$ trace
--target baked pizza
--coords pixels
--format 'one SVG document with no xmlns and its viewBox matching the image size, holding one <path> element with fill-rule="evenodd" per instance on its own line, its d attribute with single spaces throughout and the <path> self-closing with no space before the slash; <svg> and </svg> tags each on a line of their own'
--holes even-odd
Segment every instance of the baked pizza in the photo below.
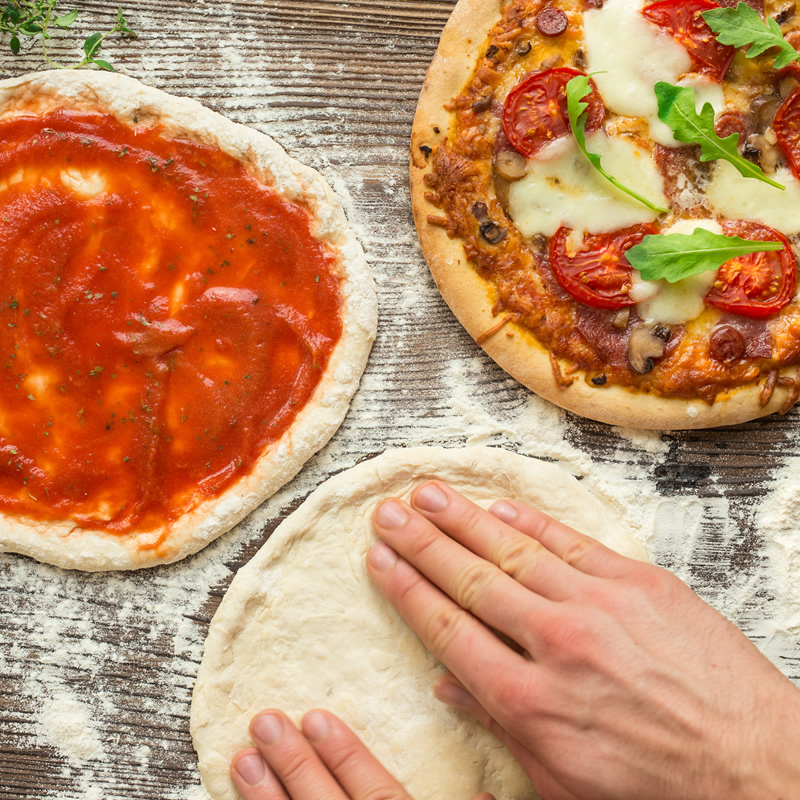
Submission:
<svg viewBox="0 0 800 800">
<path fill-rule="evenodd" d="M 231 527 L 299 471 L 304 462 L 328 441 L 342 420 L 363 370 L 377 328 L 374 286 L 362 252 L 333 193 L 318 174 L 291 159 L 267 135 L 231 122 L 190 100 L 173 97 L 117 74 L 49 72 L 0 82 L 0 265 L 2 284 L 0 347 L 4 368 L 0 388 L 0 549 L 26 554 L 59 566 L 90 570 L 135 568 L 173 561 L 195 551 Z"/>
<path fill-rule="evenodd" d="M 800 395 L 800 307 L 798 303 L 796 250 L 800 239 L 800 64 L 800 18 L 793 2 L 716 3 L 711 0 L 508 0 L 460 0 L 446 27 L 422 91 L 412 132 L 411 179 L 414 214 L 423 250 L 442 295 L 470 334 L 504 369 L 543 397 L 586 417 L 631 427 L 674 429 L 732 424 L 791 407 Z"/>
</svg>

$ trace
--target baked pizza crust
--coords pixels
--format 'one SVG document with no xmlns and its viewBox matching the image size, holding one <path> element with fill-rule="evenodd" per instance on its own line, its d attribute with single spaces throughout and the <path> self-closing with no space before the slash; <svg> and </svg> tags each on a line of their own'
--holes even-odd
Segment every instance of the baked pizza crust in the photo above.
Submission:
<svg viewBox="0 0 800 800">
<path fill-rule="evenodd" d="M 469 800 L 480 791 L 491 791 L 498 800 L 532 800 L 537 796 L 523 772 L 507 750 L 469 715 L 444 706 L 433 698 L 432 684 L 444 671 L 369 579 L 365 558 L 376 538 L 370 521 L 378 501 L 390 495 L 407 499 L 420 482 L 435 477 L 446 481 L 486 509 L 498 498 L 509 497 L 532 504 L 628 556 L 646 560 L 645 548 L 633 538 L 617 506 L 589 493 L 579 482 L 555 465 L 494 448 L 478 447 L 462 449 L 418 448 L 391 450 L 326 481 L 281 525 L 249 563 L 238 572 L 211 623 L 192 701 L 191 730 L 204 786 L 214 800 L 235 800 L 238 796 L 229 776 L 230 759 L 239 749 L 252 745 L 247 728 L 254 714 L 266 708 L 282 708 L 296 721 L 315 706 L 330 709 L 351 726 L 378 758 L 416 800 Z"/>
<path fill-rule="evenodd" d="M 713 406 L 699 399 L 667 398 L 613 385 L 600 388 L 588 384 L 582 371 L 572 373 L 570 386 L 560 386 L 555 379 L 549 351 L 525 328 L 510 320 L 486 340 L 482 338 L 504 318 L 491 313 L 497 294 L 492 284 L 481 278 L 467 259 L 460 239 L 447 237 L 446 228 L 428 223 L 428 215 L 440 216 L 442 211 L 427 200 L 424 176 L 432 170 L 432 159 L 426 157 L 422 147 L 436 148 L 448 136 L 454 116 L 444 106 L 461 92 L 471 77 L 491 30 L 501 18 L 503 8 L 498 0 L 459 0 L 443 31 L 437 52 L 428 70 L 420 96 L 412 128 L 410 171 L 412 208 L 422 250 L 443 298 L 466 330 L 505 371 L 545 399 L 585 417 L 618 426 L 662 430 L 702 428 L 736 424 L 782 410 L 790 395 L 790 388 L 776 386 L 766 406 L 760 406 L 761 386 L 746 386 L 718 396 Z M 794 376 L 789 368 L 781 373 Z"/>
<path fill-rule="evenodd" d="M 325 373 L 309 401 L 283 436 L 264 451 L 251 471 L 215 498 L 203 502 L 172 524 L 165 542 L 153 549 L 164 529 L 119 535 L 81 528 L 71 521 L 47 522 L 4 515 L 0 517 L 0 552 L 18 552 L 60 567 L 93 571 L 134 569 L 173 562 L 197 551 L 236 524 L 295 475 L 306 461 L 327 443 L 342 422 L 362 375 L 377 329 L 377 304 L 373 280 L 361 247 L 350 230 L 339 201 L 321 175 L 289 157 L 277 143 L 257 130 L 235 123 L 189 99 L 176 97 L 116 73 L 93 71 L 51 71 L 0 81 L 0 120 L 16 114 L 45 113 L 60 108 L 109 113 L 128 126 L 162 124 L 166 135 L 214 146 L 240 161 L 257 180 L 275 189 L 283 198 L 306 206 L 312 219 L 312 230 L 317 239 L 330 245 L 338 255 L 342 295 L 342 335 L 331 355 Z"/>
</svg>

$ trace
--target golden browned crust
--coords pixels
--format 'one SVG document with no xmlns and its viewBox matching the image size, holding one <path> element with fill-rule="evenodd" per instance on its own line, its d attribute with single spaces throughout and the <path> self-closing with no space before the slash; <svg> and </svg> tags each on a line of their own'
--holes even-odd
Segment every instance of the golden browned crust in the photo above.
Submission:
<svg viewBox="0 0 800 800">
<path fill-rule="evenodd" d="M 494 26 L 501 20 L 503 10 L 498 0 L 459 0 L 442 34 L 439 47 L 426 76 L 412 128 L 410 170 L 412 209 L 423 253 L 445 301 L 471 336 L 503 369 L 540 396 L 582 416 L 619 426 L 662 430 L 702 428 L 736 424 L 768 414 L 787 411 L 796 395 L 794 368 L 786 368 L 769 392 L 764 391 L 765 377 L 758 385 L 752 384 L 718 395 L 712 405 L 700 399 L 670 398 L 616 385 L 597 387 L 589 383 L 589 376 L 566 362 L 552 364 L 551 354 L 528 330 L 511 319 L 503 322 L 506 312 L 497 317 L 497 293 L 493 283 L 481 277 L 468 260 L 462 239 L 449 236 L 441 210 L 430 201 L 425 176 L 432 172 L 431 151 L 446 139 L 456 116 L 446 106 L 467 86 Z"/>
</svg>

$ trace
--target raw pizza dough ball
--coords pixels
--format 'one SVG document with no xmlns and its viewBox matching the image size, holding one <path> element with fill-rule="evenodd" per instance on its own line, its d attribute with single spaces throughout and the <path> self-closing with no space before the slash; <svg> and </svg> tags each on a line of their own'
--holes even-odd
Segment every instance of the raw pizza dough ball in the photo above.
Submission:
<svg viewBox="0 0 800 800">
<path fill-rule="evenodd" d="M 326 481 L 281 525 L 257 554 L 235 577 L 211 624 L 193 698 L 191 728 L 204 785 L 215 800 L 234 800 L 238 795 L 228 775 L 231 758 L 241 748 L 252 745 L 247 726 L 256 712 L 268 707 L 282 708 L 297 722 L 310 708 L 325 707 L 344 719 L 416 800 L 469 800 L 479 791 L 491 791 L 498 800 L 527 800 L 537 797 L 524 773 L 505 747 L 467 714 L 448 708 L 434 699 L 431 685 L 444 671 L 370 580 L 364 557 L 376 538 L 370 521 L 376 504 L 387 495 L 408 498 L 416 485 L 431 477 L 441 478 L 485 508 L 504 496 L 530 503 L 626 555 L 646 560 L 644 548 L 633 539 L 616 509 L 597 500 L 572 477 L 554 465 L 492 448 L 461 449 L 419 448 L 388 451 Z"/>
</svg>

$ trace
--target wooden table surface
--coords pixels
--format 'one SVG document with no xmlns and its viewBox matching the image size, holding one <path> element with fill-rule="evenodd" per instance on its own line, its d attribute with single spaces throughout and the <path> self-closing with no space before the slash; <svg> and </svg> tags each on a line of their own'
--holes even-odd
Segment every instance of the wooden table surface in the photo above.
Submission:
<svg viewBox="0 0 800 800">
<path fill-rule="evenodd" d="M 379 334 L 362 386 L 339 433 L 294 481 L 234 530 L 196 556 L 172 566 L 131 574 L 96 575 L 62 571 L 13 555 L 0 555 L 0 798 L 54 798 L 74 800 L 198 800 L 202 797 L 188 725 L 191 692 L 210 619 L 237 569 L 253 555 L 276 525 L 327 477 L 391 446 L 485 443 L 556 460 L 595 487 L 611 487 L 645 531 L 653 560 L 670 568 L 740 625 L 794 681 L 800 683 L 800 649 L 796 640 L 767 625 L 782 601 L 770 562 L 770 532 L 758 524 L 764 503 L 784 486 L 785 469 L 799 454 L 798 411 L 730 429 L 664 434 L 621 431 L 558 411 L 508 378 L 472 342 L 437 295 L 418 247 L 410 214 L 407 180 L 407 144 L 418 92 L 452 4 L 449 0 L 244 0 L 141 0 L 122 9 L 140 36 L 136 41 L 109 40 L 106 54 L 121 71 L 174 94 L 193 97 L 229 117 L 272 135 L 290 154 L 321 171 L 337 191 L 364 247 L 377 282 L 381 317 Z M 35 47 L 14 58 L 2 40 L 0 76 L 16 76 L 43 66 Z M 79 4 L 83 36 L 112 20 L 111 3 L 87 2 Z M 51 48 L 56 57 L 71 58 L 76 40 L 66 35 Z"/>
</svg>

